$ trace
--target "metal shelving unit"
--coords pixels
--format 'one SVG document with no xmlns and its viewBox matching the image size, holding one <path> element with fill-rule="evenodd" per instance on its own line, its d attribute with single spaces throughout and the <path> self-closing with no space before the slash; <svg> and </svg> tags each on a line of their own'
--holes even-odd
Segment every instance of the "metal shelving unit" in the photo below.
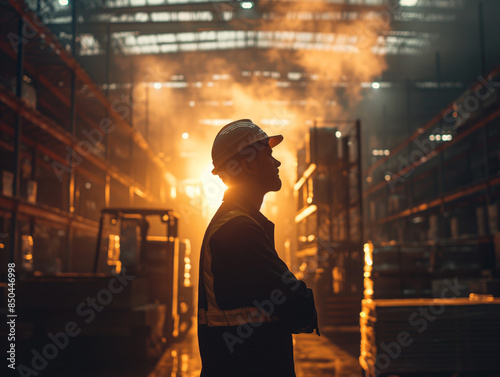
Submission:
<svg viewBox="0 0 500 377">
<path fill-rule="evenodd" d="M 494 237 L 500 230 L 498 221 L 500 190 L 500 131 L 500 93 L 494 85 L 485 86 L 488 79 L 495 83 L 500 76 L 500 66 L 478 82 L 426 124 L 418 129 L 407 139 L 392 149 L 389 156 L 382 157 L 364 171 L 365 183 L 364 197 L 366 202 L 368 238 L 378 242 L 411 242 L 430 243 L 438 241 L 461 240 L 465 239 L 483 241 L 493 244 Z"/>
<path fill-rule="evenodd" d="M 79 37 L 76 23 L 72 23 L 70 43 L 64 45 L 45 24 L 43 19 L 28 7 L 25 1 L 7 1 L 0 15 L 2 35 L 8 36 L 0 41 L 0 58 L 2 65 L 0 80 L 0 168 L 2 175 L 0 198 L 0 246 L 11 251 L 2 254 L 2 258 L 13 261 L 27 269 L 34 269 L 43 272 L 67 272 L 89 270 L 86 265 L 91 261 L 85 254 L 91 252 L 98 227 L 99 210 L 105 206 L 130 206 L 167 205 L 170 188 L 165 176 L 167 169 L 162 159 L 155 153 L 141 134 L 130 125 L 132 104 L 127 97 L 102 92 L 75 58 Z M 78 15 L 77 2 L 72 2 L 71 16 L 74 21 Z M 43 259 L 53 260 L 51 265 L 37 264 Z"/>
<path fill-rule="evenodd" d="M 360 121 L 345 122 L 331 121 L 316 121 L 307 136 L 305 150 L 299 151 L 297 179 L 294 189 L 297 205 L 295 220 L 297 228 L 297 246 L 296 257 L 299 268 L 298 276 L 304 279 L 315 288 L 322 327 L 335 330 L 357 327 L 362 295 L 362 257 L 361 250 L 363 241 L 362 206 L 360 148 Z M 336 127 L 341 123 L 345 126 L 343 134 Z"/>
</svg>

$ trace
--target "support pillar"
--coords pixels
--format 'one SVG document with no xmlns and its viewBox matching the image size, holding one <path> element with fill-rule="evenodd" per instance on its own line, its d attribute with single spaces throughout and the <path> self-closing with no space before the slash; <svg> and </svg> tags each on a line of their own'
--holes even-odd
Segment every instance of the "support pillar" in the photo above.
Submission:
<svg viewBox="0 0 500 377">
<path fill-rule="evenodd" d="M 14 134 L 14 150 L 12 194 L 14 199 L 19 199 L 20 189 L 20 160 L 21 146 L 22 124 L 22 119 L 20 113 L 20 109 L 17 109 L 16 120 Z M 24 73 L 23 69 L 24 63 L 24 50 L 23 37 L 24 21 L 20 15 L 18 23 L 18 29 L 19 41 L 17 55 L 16 94 L 17 98 L 21 101 L 22 97 L 22 86 Z M 15 263 L 17 258 L 19 232 L 18 223 L 18 211 L 17 200 L 13 209 L 11 219 L 11 228 L 10 232 L 11 240 L 11 248 L 9 258 L 9 263 Z"/>
</svg>

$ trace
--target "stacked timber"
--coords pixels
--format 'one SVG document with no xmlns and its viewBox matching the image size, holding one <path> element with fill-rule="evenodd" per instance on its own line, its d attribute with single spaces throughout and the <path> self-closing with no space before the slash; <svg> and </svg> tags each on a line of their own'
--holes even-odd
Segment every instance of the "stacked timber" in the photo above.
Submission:
<svg viewBox="0 0 500 377">
<path fill-rule="evenodd" d="M 363 300 L 360 322 L 361 328 L 361 343 L 360 364 L 368 377 L 394 374 L 471 372 L 476 373 L 500 371 L 500 299 L 487 297 L 479 300 L 462 298 L 436 299 Z M 450 284 L 447 291 L 450 297 L 460 290 L 460 286 Z"/>
</svg>

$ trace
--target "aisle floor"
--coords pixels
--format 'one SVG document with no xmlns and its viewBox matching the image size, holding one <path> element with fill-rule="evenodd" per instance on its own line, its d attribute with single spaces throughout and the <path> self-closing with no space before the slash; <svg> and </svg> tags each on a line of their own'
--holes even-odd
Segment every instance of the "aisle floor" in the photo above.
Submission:
<svg viewBox="0 0 500 377">
<path fill-rule="evenodd" d="M 318 337 L 317 335 L 306 334 L 294 335 L 294 340 L 296 372 L 297 377 L 361 377 L 360 370 L 357 359 L 339 346 L 334 344 L 325 336 Z M 174 345 L 165 352 L 148 377 L 199 377 L 201 369 L 201 361 L 199 355 L 196 334 L 196 328 L 193 329 L 184 340 Z"/>
</svg>

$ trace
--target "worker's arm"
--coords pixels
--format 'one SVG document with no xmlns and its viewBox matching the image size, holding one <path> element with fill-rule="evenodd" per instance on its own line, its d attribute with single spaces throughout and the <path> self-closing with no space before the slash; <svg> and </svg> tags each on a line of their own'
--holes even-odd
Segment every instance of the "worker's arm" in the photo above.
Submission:
<svg viewBox="0 0 500 377">
<path fill-rule="evenodd" d="M 234 219 L 222 226 L 212 237 L 210 241 L 210 247 L 212 255 L 212 271 L 214 278 L 214 288 L 217 301 L 221 309 L 230 309 L 249 306 L 261 306 L 272 311 L 272 313 L 289 326 L 292 332 L 313 332 L 317 327 L 317 317 L 312 290 L 306 287 L 304 282 L 297 280 L 277 254 L 271 242 L 261 227 L 251 219 L 243 216 Z"/>
</svg>

